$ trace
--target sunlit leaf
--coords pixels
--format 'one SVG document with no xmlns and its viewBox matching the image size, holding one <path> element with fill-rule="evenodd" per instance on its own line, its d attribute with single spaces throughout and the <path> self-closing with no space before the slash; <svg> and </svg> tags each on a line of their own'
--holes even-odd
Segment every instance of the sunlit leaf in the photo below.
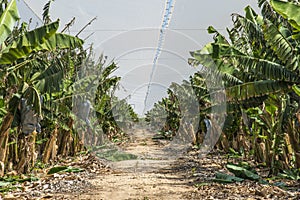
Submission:
<svg viewBox="0 0 300 200">
<path fill-rule="evenodd" d="M 288 2 L 279 0 L 271 0 L 270 2 L 274 10 L 277 12 L 289 21 L 293 27 L 300 31 L 300 14 L 299 16 L 300 10 L 300 5 L 292 2 Z"/>
<path fill-rule="evenodd" d="M 2 14 L 0 18 L 0 45 L 2 44 L 11 33 L 16 22 L 19 18 L 20 17 L 18 11 L 16 4 L 16 0 L 12 0 L 8 5 L 4 12 Z"/>
</svg>

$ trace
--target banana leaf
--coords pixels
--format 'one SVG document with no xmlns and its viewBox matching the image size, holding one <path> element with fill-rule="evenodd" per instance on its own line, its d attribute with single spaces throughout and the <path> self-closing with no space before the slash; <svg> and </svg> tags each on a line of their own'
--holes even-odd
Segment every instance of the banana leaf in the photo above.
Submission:
<svg viewBox="0 0 300 200">
<path fill-rule="evenodd" d="M 11 184 L 10 182 L 0 181 L 0 188 L 3 187 L 7 186 Z"/>
<path fill-rule="evenodd" d="M 226 168 L 236 176 L 244 179 L 257 180 L 258 180 L 262 178 L 258 175 L 248 170 L 243 167 L 235 166 L 237 165 L 228 164 L 227 163 Z"/>
<path fill-rule="evenodd" d="M 217 173 L 216 176 L 215 180 L 214 178 L 213 181 L 223 183 L 229 183 L 240 182 L 245 181 L 243 180 L 245 179 L 234 176 L 223 173 Z"/>
<path fill-rule="evenodd" d="M 53 35 L 54 35 L 57 30 L 59 25 L 59 21 L 57 21 L 52 23 L 38 28 L 28 32 L 15 41 L 9 46 L 4 49 L 3 48 L 2 55 L 0 55 L 0 64 L 10 64 L 19 59 L 27 57 L 30 53 L 32 53 L 35 49 L 36 48 L 42 44 L 47 40 Z"/>
<path fill-rule="evenodd" d="M 68 48 L 73 49 L 79 47 L 83 44 L 83 40 L 80 39 L 76 37 L 65 34 L 59 33 L 57 33 L 51 37 L 46 41 L 42 44 L 34 49 L 36 51 L 40 51 L 47 50 L 49 51 L 57 49 L 64 49 Z"/>
<path fill-rule="evenodd" d="M 83 171 L 83 169 L 71 167 L 65 166 L 55 166 L 57 167 L 52 167 L 48 172 L 47 174 L 50 175 L 55 173 L 64 172 L 71 172 L 75 173 Z"/>
<path fill-rule="evenodd" d="M 4 12 L 2 14 L 0 18 L 0 45 L 2 44 L 11 33 L 16 22 L 19 18 L 19 15 L 18 10 L 16 4 L 16 0 L 12 0 L 8 5 Z"/>
<path fill-rule="evenodd" d="M 290 90 L 291 86 L 290 83 L 281 81 L 267 80 L 262 80 L 260 81 L 250 82 L 238 85 L 233 86 L 228 88 L 226 88 L 226 97 L 227 101 L 239 101 L 244 100 L 255 97 L 261 97 L 269 94 L 280 93 L 284 93 Z"/>
<path fill-rule="evenodd" d="M 40 95 L 36 88 L 32 87 L 28 87 L 25 91 L 23 95 L 24 98 L 27 99 L 28 102 L 27 103 L 28 105 L 32 105 L 32 109 L 34 110 L 37 115 L 38 113 L 38 117 L 42 117 L 42 109 Z"/>
<path fill-rule="evenodd" d="M 97 153 L 97 157 L 102 158 L 100 159 L 105 159 L 110 161 L 115 162 L 127 160 L 136 160 L 138 157 L 135 155 L 129 153 L 123 152 L 121 152 L 116 149 L 110 149 L 110 150 L 99 152 Z"/>
<path fill-rule="evenodd" d="M 286 19 L 288 20 L 291 25 L 299 31 L 300 31 L 300 14 L 299 16 L 300 10 L 300 6 L 296 4 L 295 3 L 278 0 L 271 0 L 271 5 L 275 11 L 281 15 Z"/>
<path fill-rule="evenodd" d="M 279 31 L 277 26 L 276 26 L 270 22 L 266 22 L 263 28 L 264 35 L 267 42 L 279 58 L 281 60 L 286 64 L 287 69 L 294 70 L 298 68 L 297 63 L 297 58 L 295 54 L 294 53 L 295 49 L 291 43 L 289 42 L 288 38 L 284 36 L 282 32 Z"/>
<path fill-rule="evenodd" d="M 297 85 L 293 85 L 292 88 L 295 93 L 299 96 L 300 96 L 300 89 Z"/>
</svg>

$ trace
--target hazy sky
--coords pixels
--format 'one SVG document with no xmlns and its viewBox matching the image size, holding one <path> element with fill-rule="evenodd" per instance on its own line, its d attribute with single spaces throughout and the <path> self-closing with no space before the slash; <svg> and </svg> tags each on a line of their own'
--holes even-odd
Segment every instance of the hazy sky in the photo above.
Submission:
<svg viewBox="0 0 300 200">
<path fill-rule="evenodd" d="M 68 33 L 76 35 L 81 28 L 89 22 L 92 18 L 97 17 L 97 19 L 80 34 L 81 38 L 89 37 L 86 41 L 86 46 L 92 43 L 97 54 L 104 53 L 109 59 L 113 59 L 118 63 L 119 68 L 116 74 L 122 77 L 120 88 L 116 93 L 119 97 L 130 97 L 128 100 L 135 108 L 139 114 L 148 109 L 158 100 L 166 94 L 166 90 L 171 82 L 180 82 L 185 79 L 196 70 L 187 65 L 187 60 L 189 57 L 189 51 L 200 49 L 204 45 L 212 40 L 212 36 L 207 34 L 206 30 L 208 26 L 212 25 L 224 34 L 225 28 L 231 26 L 231 13 L 238 13 L 243 14 L 243 8 L 250 5 L 257 10 L 256 0 L 212 0 L 208 1 L 196 0 L 173 0 L 174 7 L 170 16 L 168 29 L 164 35 L 163 40 L 161 53 L 157 62 L 152 77 L 153 62 L 157 49 L 160 37 L 164 14 L 166 14 L 166 1 L 162 0 L 59 0 L 55 0 L 51 6 L 50 15 L 53 20 L 60 19 L 61 25 L 61 30 L 74 16 L 76 19 L 75 23 L 70 29 Z M 47 1 L 43 0 L 25 0 L 26 4 L 21 0 L 19 4 L 21 16 L 26 22 L 35 13 L 33 26 L 39 21 L 38 17 L 41 18 L 42 8 Z M 152 84 L 148 90 L 150 79 Z M 146 102 L 145 100 L 146 95 L 148 97 Z"/>
</svg>

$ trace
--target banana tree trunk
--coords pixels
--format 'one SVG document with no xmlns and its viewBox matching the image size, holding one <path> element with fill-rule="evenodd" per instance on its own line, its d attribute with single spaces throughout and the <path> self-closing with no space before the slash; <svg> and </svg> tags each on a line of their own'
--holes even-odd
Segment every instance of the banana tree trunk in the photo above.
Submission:
<svg viewBox="0 0 300 200">
<path fill-rule="evenodd" d="M 222 148 L 225 152 L 228 152 L 229 150 L 229 144 L 228 139 L 225 133 L 223 131 L 221 134 L 220 141 Z"/>
<path fill-rule="evenodd" d="M 72 147 L 73 139 L 72 132 L 71 132 L 74 121 L 71 118 L 68 123 L 69 130 L 67 131 L 62 131 L 62 133 L 60 141 L 58 153 L 63 156 L 74 155 L 74 152 L 72 152 Z"/>
<path fill-rule="evenodd" d="M 294 151 L 295 158 L 296 162 L 295 165 L 296 163 L 296 168 L 300 168 L 300 152 L 299 137 L 295 132 L 291 130 L 292 131 L 288 131 L 289 136 L 291 145 Z"/>
<path fill-rule="evenodd" d="M 56 127 L 52 133 L 50 138 L 47 143 L 45 147 L 42 160 L 43 160 L 43 163 L 48 163 L 51 158 L 54 159 L 57 153 L 57 145 L 56 145 L 58 133 L 58 128 Z"/>
<path fill-rule="evenodd" d="M 20 146 L 19 144 L 20 152 L 20 157 L 19 155 L 20 160 L 17 166 L 17 171 L 19 174 L 28 173 L 30 170 L 34 165 L 36 160 L 37 154 L 35 151 L 36 136 L 37 132 L 35 131 L 32 132 L 32 133 L 27 136 L 23 136 L 25 137 L 20 140 Z"/>
<path fill-rule="evenodd" d="M 7 153 L 7 149 L 8 143 L 9 133 L 14 117 L 11 113 L 8 113 L 5 117 L 2 123 L 2 125 L 0 131 L 0 176 L 4 176 L 5 164 Z"/>
<path fill-rule="evenodd" d="M 300 168 L 300 147 L 299 142 L 300 144 L 300 139 L 299 130 L 296 130 L 294 122 L 292 126 L 289 126 L 290 130 L 287 131 L 289 136 L 290 141 L 292 148 L 294 151 L 295 158 L 296 162 L 296 168 Z M 300 110 L 298 110 L 298 112 L 296 114 L 297 119 L 300 124 Z"/>
</svg>

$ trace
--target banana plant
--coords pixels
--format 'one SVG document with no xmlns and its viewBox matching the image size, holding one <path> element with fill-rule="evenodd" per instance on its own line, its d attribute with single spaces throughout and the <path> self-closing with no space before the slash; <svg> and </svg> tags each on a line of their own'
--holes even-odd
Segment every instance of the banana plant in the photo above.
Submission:
<svg viewBox="0 0 300 200">
<path fill-rule="evenodd" d="M 6 39 L 10 36 L 12 32 L 16 22 L 18 21 L 20 17 L 18 12 L 16 4 L 16 0 L 12 0 L 6 7 L 4 11 L 0 11 L 1 15 L 0 20 L 0 30 L 1 34 L 0 39 L 0 44 L 1 46 L 0 50 L 1 52 L 5 45 L 4 43 Z M 0 4 L 3 5 L 3 3 Z M 5 3 L 4 6 L 5 8 Z M 1 8 L 2 10 L 2 7 Z"/>
<path fill-rule="evenodd" d="M 292 144 L 296 144 L 299 139 L 297 135 L 283 123 L 282 116 L 286 115 L 286 109 L 291 107 L 292 102 L 297 102 L 299 98 L 297 94 L 300 83 L 299 74 L 299 63 L 300 59 L 299 48 L 299 31 L 298 24 L 300 23 L 298 15 L 300 8 L 299 4 L 291 1 L 287 2 L 279 0 L 273 0 L 270 2 L 266 0 L 259 0 L 259 5 L 262 10 L 262 16 L 256 14 L 254 10 L 249 6 L 245 8 L 245 16 L 233 14 L 233 29 L 227 29 L 229 40 L 212 27 L 208 27 L 208 32 L 214 35 L 214 42 L 207 44 L 202 50 L 191 52 L 192 58 L 188 60 L 191 65 L 202 65 L 217 74 L 222 75 L 224 84 L 226 87 L 226 97 L 229 104 L 237 104 L 241 114 L 244 109 L 250 108 L 263 110 L 264 125 L 259 125 L 261 129 L 268 133 L 265 142 L 271 142 L 265 146 L 269 149 L 273 149 L 277 153 L 280 146 L 284 140 L 283 133 L 287 133 Z M 278 99 L 276 116 L 264 111 L 272 106 L 274 102 L 270 103 L 270 99 Z M 293 153 L 299 161 L 299 154 L 297 146 L 293 146 L 294 151 Z M 282 160 L 282 158 L 275 159 L 272 155 L 272 161 L 268 162 L 268 166 L 273 166 L 276 159 Z M 295 113 L 290 113 L 290 118 L 295 120 Z M 259 118 L 262 123 L 262 117 L 254 118 L 257 120 Z M 296 162 L 296 167 L 300 167 Z"/>
<path fill-rule="evenodd" d="M 27 30 L 24 23 L 19 27 L 15 26 L 18 16 L 18 11 L 15 5 L 15 1 L 11 1 L 1 15 L 1 20 L 0 29 L 5 32 L 1 37 L 0 64 L 2 82 L 1 83 L 1 89 L 9 92 L 2 93 L 2 98 L 6 105 L 4 109 L 7 111 L 4 117 L 0 131 L 1 140 L 0 161 L 4 167 L 5 163 L 7 150 L 7 144 L 9 137 L 9 131 L 14 120 L 16 120 L 21 99 L 26 99 L 37 117 L 42 119 L 42 109 L 41 96 L 45 96 L 48 94 L 53 94 L 59 90 L 63 79 L 67 76 L 71 59 L 64 63 L 62 61 L 62 55 L 71 53 L 73 49 L 81 48 L 83 41 L 78 38 L 65 34 L 57 33 L 59 21 L 49 23 L 30 31 Z M 27 161 L 19 161 L 19 166 L 24 169 Z M 2 8 L 5 3 L 2 3 L 1 6 Z"/>
</svg>

